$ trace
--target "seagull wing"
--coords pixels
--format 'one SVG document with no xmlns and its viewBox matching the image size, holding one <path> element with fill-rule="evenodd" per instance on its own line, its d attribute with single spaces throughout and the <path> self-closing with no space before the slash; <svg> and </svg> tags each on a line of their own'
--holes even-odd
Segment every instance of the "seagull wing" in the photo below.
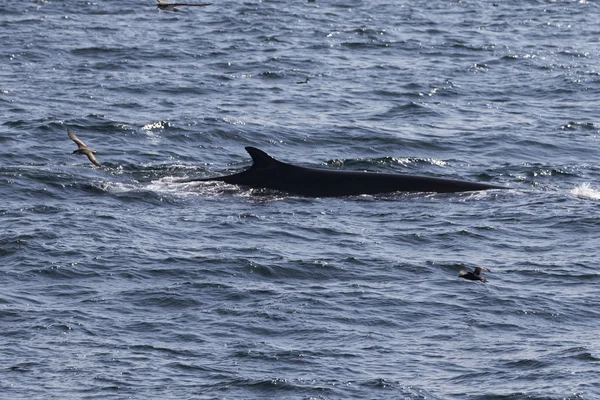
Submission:
<svg viewBox="0 0 600 400">
<path fill-rule="evenodd" d="M 86 151 L 86 154 L 88 158 L 93 164 L 97 166 L 101 166 L 101 165 L 97 160 L 92 152 L 93 151 Z"/>
<path fill-rule="evenodd" d="M 80 148 L 87 148 L 87 147 L 84 142 L 79 139 L 73 131 L 68 128 L 67 129 L 69 138 L 75 142 L 78 146 Z"/>
</svg>

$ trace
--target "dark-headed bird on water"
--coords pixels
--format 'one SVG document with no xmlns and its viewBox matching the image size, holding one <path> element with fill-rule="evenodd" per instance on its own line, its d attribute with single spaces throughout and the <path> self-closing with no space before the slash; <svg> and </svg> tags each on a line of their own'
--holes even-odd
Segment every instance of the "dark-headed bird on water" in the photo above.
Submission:
<svg viewBox="0 0 600 400">
<path fill-rule="evenodd" d="M 94 155 L 96 151 L 91 149 L 85 145 L 85 143 L 79 139 L 73 131 L 67 128 L 69 138 L 75 142 L 78 146 L 77 150 L 73 151 L 73 154 L 85 154 L 88 158 L 94 165 L 99 166 L 101 165 L 97 160 Z"/>
<path fill-rule="evenodd" d="M 469 271 L 466 269 L 461 269 L 458 276 L 468 280 L 473 280 L 478 281 L 487 282 L 487 279 L 481 276 L 481 271 L 486 271 L 491 272 L 490 270 L 485 267 L 476 267 L 474 271 L 473 272 Z"/>
<path fill-rule="evenodd" d="M 167 1 L 161 0 L 157 0 L 158 3 L 157 7 L 161 10 L 179 12 L 180 10 L 175 7 L 182 6 L 193 6 L 202 7 L 211 5 L 212 3 L 195 4 L 185 3 L 168 3 Z"/>
</svg>

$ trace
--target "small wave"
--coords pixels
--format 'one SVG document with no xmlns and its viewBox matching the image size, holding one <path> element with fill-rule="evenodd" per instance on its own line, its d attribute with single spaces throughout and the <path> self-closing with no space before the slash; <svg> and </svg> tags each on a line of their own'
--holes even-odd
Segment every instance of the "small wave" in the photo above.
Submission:
<svg viewBox="0 0 600 400">
<path fill-rule="evenodd" d="M 111 182 L 104 182 L 99 185 L 102 190 L 112 195 L 128 195 L 133 193 L 148 194 L 162 198 L 166 196 L 172 199 L 189 197 L 190 196 L 214 196 L 229 192 L 236 193 L 239 191 L 236 186 L 232 185 L 224 184 L 220 182 L 202 182 L 201 186 L 198 182 L 181 182 L 181 177 L 173 176 L 166 176 L 146 183 L 138 182 L 133 183 Z"/>
<path fill-rule="evenodd" d="M 167 121 L 156 121 L 158 122 L 149 123 L 144 125 L 141 129 L 146 131 L 150 131 L 154 129 L 164 129 L 169 127 L 172 125 Z"/>
<path fill-rule="evenodd" d="M 380 166 L 416 166 L 423 165 L 427 166 L 432 165 L 442 167 L 446 166 L 449 164 L 442 160 L 430 158 L 402 157 L 382 157 L 380 158 L 350 159 L 335 159 L 327 161 L 326 165 L 339 169 L 341 169 L 347 166 L 353 167 L 357 169 L 366 168 L 370 168 Z"/>
<path fill-rule="evenodd" d="M 600 200 L 600 189 L 593 189 L 589 183 L 585 183 L 576 187 L 571 190 L 571 194 L 576 197 L 585 199 L 594 200 Z"/>
<path fill-rule="evenodd" d="M 98 188 L 104 192 L 111 194 L 118 194 L 133 191 L 139 189 L 135 185 L 116 182 L 98 182 L 92 186 Z"/>
<path fill-rule="evenodd" d="M 100 186 L 103 190 L 110 194 L 115 195 L 133 192 L 151 192 L 157 195 L 162 194 L 181 194 L 172 183 L 173 181 L 169 179 L 160 179 L 146 184 L 138 183 L 104 182 Z"/>
<path fill-rule="evenodd" d="M 596 130 L 596 126 L 592 122 L 578 121 L 571 121 L 566 124 L 561 126 L 560 129 L 563 130 L 574 130 L 572 131 L 581 130 L 587 130 L 592 131 Z"/>
<path fill-rule="evenodd" d="M 159 193 L 166 193 L 179 196 L 184 196 L 196 193 L 189 189 L 193 184 L 193 182 L 179 182 L 180 178 L 171 176 L 167 176 L 156 180 L 151 181 L 143 186 L 143 190 L 153 191 Z"/>
</svg>

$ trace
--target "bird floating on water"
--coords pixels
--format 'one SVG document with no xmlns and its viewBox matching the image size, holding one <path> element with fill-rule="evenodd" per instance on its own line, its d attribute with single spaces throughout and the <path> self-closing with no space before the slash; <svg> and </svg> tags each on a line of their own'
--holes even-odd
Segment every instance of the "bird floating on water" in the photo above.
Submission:
<svg viewBox="0 0 600 400">
<path fill-rule="evenodd" d="M 297 81 L 296 84 L 305 84 L 309 82 L 309 77 L 306 77 L 305 81 Z"/>
<path fill-rule="evenodd" d="M 88 158 L 94 165 L 99 166 L 101 165 L 97 160 L 94 155 L 94 154 L 98 152 L 87 147 L 83 141 L 81 141 L 71 129 L 67 128 L 69 138 L 75 142 L 78 146 L 77 150 L 73 151 L 73 154 L 85 154 Z"/>
<path fill-rule="evenodd" d="M 461 269 L 458 276 L 468 280 L 474 280 L 478 281 L 487 282 L 487 279 L 481 276 L 481 271 L 486 271 L 491 272 L 490 270 L 485 267 L 476 267 L 474 271 L 469 271 L 466 269 Z"/>
<path fill-rule="evenodd" d="M 175 7 L 184 6 L 193 6 L 202 7 L 212 5 L 212 3 L 200 3 L 196 4 L 190 3 L 170 3 L 166 1 L 162 0 L 157 0 L 158 3 L 157 8 L 161 10 L 178 12 L 181 10 Z"/>
</svg>

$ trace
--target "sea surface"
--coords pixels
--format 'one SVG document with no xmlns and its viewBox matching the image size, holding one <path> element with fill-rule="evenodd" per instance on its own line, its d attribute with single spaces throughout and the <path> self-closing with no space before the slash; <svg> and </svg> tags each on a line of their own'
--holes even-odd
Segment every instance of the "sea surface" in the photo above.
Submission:
<svg viewBox="0 0 600 400">
<path fill-rule="evenodd" d="M 182 7 L 180 12 L 157 11 L 155 1 L 0 0 L 0 399 L 424 399 L 519 400 L 600 399 L 600 6 L 597 1 L 449 0 L 216 1 L 208 7 Z M 498 184 L 508 189 L 456 194 L 413 193 L 331 198 L 309 198 L 218 183 L 182 183 L 177 180 L 237 173 L 252 165 L 245 146 L 258 147 L 279 160 L 309 167 L 422 175 Z M 93 166 L 66 135 L 69 127 L 95 151 L 102 167 Z M 459 279 L 458 272 L 486 265 L 488 283 Z"/>
</svg>

